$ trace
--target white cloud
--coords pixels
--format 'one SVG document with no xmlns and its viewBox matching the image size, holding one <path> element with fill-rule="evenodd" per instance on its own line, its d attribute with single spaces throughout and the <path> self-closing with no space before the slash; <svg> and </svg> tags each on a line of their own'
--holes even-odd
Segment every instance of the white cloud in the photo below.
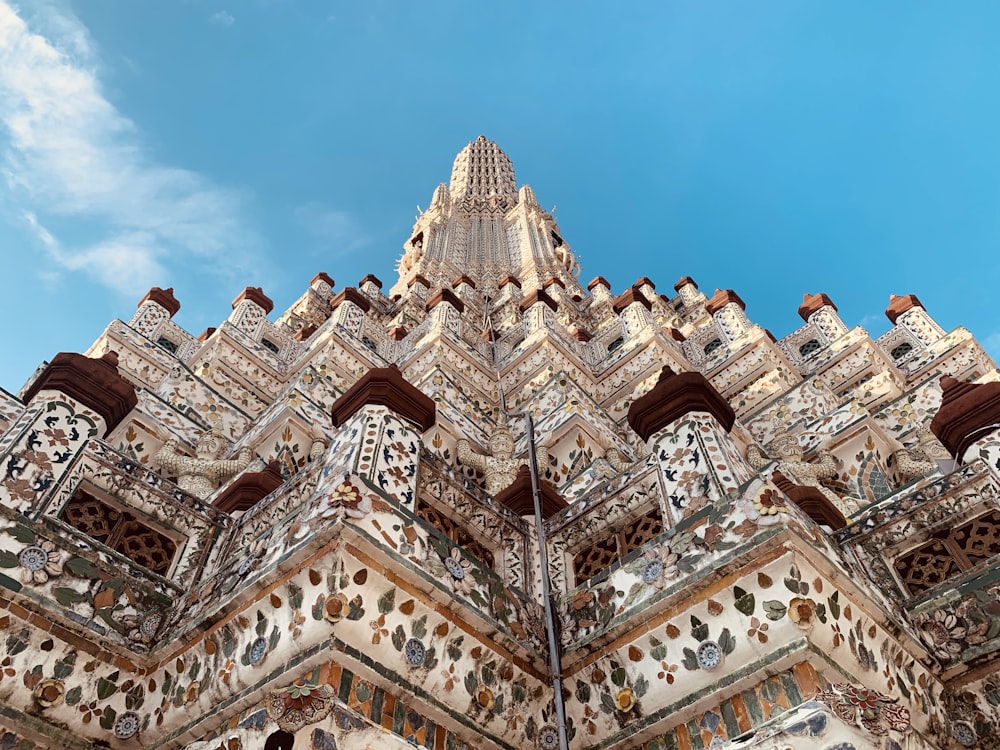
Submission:
<svg viewBox="0 0 1000 750">
<path fill-rule="evenodd" d="M 884 314 L 874 313 L 868 313 L 862 318 L 858 324 L 863 328 L 870 331 L 874 328 L 884 327 L 885 318 Z"/>
<path fill-rule="evenodd" d="M 150 287 L 166 277 L 167 271 L 157 260 L 156 236 L 148 232 L 127 232 L 101 241 L 83 250 L 72 253 L 66 252 L 55 237 L 41 224 L 33 213 L 25 211 L 24 218 L 52 259 L 68 271 L 84 271 L 106 286 L 127 295 Z"/>
<path fill-rule="evenodd" d="M 235 17 L 228 12 L 223 10 L 212 14 L 210 17 L 210 21 L 216 24 L 226 27 L 232 26 L 235 22 Z"/>
<path fill-rule="evenodd" d="M 243 228 L 241 196 L 231 190 L 219 188 L 197 173 L 156 163 L 143 146 L 136 125 L 116 109 L 102 94 L 89 34 L 75 17 L 50 10 L 38 24 L 53 32 L 51 38 L 34 33 L 10 5 L 0 0 L 0 122 L 8 134 L 0 160 L 0 172 L 26 221 L 57 266 L 67 271 L 83 271 L 111 288 L 133 295 L 151 283 L 166 282 L 167 264 L 178 265 L 196 254 L 201 267 L 213 273 L 227 272 L 256 240 Z M 81 248 L 54 235 L 43 223 L 46 217 L 68 217 L 88 223 L 89 233 L 104 237 Z"/>
<path fill-rule="evenodd" d="M 319 202 L 309 202 L 295 208 L 293 214 L 296 222 L 319 242 L 324 245 L 324 250 L 340 256 L 353 252 L 369 242 L 370 238 L 355 218 L 347 211 L 328 207 Z"/>
</svg>

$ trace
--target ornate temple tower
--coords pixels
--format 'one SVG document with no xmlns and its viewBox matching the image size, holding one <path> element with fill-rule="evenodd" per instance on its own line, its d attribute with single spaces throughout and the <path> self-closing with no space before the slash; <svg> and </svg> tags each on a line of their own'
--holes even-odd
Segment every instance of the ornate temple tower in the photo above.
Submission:
<svg viewBox="0 0 1000 750">
<path fill-rule="evenodd" d="M 442 184 L 435 190 L 430 207 L 418 218 L 399 264 L 400 279 L 390 293 L 403 293 L 411 281 L 419 275 L 438 285 L 446 285 L 463 274 L 473 277 L 481 292 L 495 294 L 501 280 L 509 276 L 519 278 L 523 288 L 540 288 L 547 279 L 556 278 L 565 286 L 582 295 L 584 291 L 575 280 L 579 269 L 552 216 L 541 208 L 532 189 L 526 185 L 517 191 L 512 161 L 496 144 L 481 136 L 460 151 L 454 162 L 450 185 Z"/>
<path fill-rule="evenodd" d="M 113 320 L 84 354 L 59 353 L 17 394 L 0 393 L 0 750 L 123 748 L 332 750 L 336 748 L 486 750 L 533 748 L 699 750 L 703 748 L 936 750 L 1000 746 L 1000 371 L 967 330 L 944 331 L 912 293 L 889 298 L 889 330 L 876 338 L 843 322 L 827 294 L 806 294 L 798 311 L 803 324 L 780 339 L 755 324 L 744 299 L 732 289 L 704 292 L 686 275 L 664 296 L 647 275 L 617 294 L 600 275 L 582 287 L 570 245 L 499 147 L 481 136 L 464 148 L 405 243 L 397 280 L 387 296 L 373 274 L 338 290 L 331 275 L 317 273 L 299 299 L 272 320 L 273 302 L 260 287 L 241 290 L 217 326 L 195 336 L 173 321 L 181 306 L 172 289 L 151 289 L 129 321 Z"/>
</svg>

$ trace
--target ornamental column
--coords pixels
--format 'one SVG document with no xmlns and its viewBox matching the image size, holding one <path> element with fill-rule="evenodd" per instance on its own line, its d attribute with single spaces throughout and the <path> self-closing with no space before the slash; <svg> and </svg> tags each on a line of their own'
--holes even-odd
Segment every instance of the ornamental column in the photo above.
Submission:
<svg viewBox="0 0 1000 750">
<path fill-rule="evenodd" d="M 439 332 L 450 329 L 456 336 L 461 336 L 461 315 L 464 311 L 465 305 L 452 290 L 441 288 L 432 293 L 426 303 L 426 310 L 431 321 L 431 333 Z"/>
<path fill-rule="evenodd" d="M 555 313 L 558 309 L 558 305 L 547 292 L 542 289 L 533 289 L 524 296 L 519 305 L 519 309 L 523 315 L 526 338 L 538 330 L 547 330 L 555 327 L 556 322 Z"/>
<path fill-rule="evenodd" d="M 520 299 L 522 286 L 520 280 L 512 275 L 508 275 L 498 283 L 499 295 L 497 302 L 501 304 L 510 301 L 515 301 Z"/>
<path fill-rule="evenodd" d="M 609 304 L 613 301 L 610 291 L 611 287 L 610 283 L 603 276 L 597 276 L 588 283 L 587 287 L 596 303 L 605 304 Z"/>
<path fill-rule="evenodd" d="M 654 319 L 651 312 L 652 304 L 639 290 L 633 287 L 627 290 L 615 299 L 612 305 L 612 309 L 620 318 L 623 324 L 625 339 L 630 339 L 646 327 L 654 324 Z"/>
<path fill-rule="evenodd" d="M 96 359 L 66 352 L 57 354 L 22 395 L 27 407 L 6 434 L 17 437 L 0 454 L 5 476 L 0 483 L 0 503 L 18 512 L 27 513 L 35 509 L 40 510 L 90 438 L 105 437 L 136 407 L 137 399 L 133 386 L 117 373 L 118 354 L 111 351 Z"/>
<path fill-rule="evenodd" d="M 667 510 L 676 522 L 686 515 L 687 511 L 723 497 L 751 478 L 752 473 L 729 434 L 735 422 L 735 413 L 728 403 L 702 374 L 697 372 L 676 373 L 669 366 L 665 366 L 655 387 L 634 402 L 628 412 L 628 423 L 647 445 L 658 462 L 667 498 Z M 678 451 L 683 455 L 683 463 L 678 459 Z"/>
<path fill-rule="evenodd" d="M 179 310 L 181 306 L 178 300 L 174 297 L 173 288 L 163 289 L 153 286 L 149 291 L 138 303 L 137 310 L 128 323 L 129 326 L 144 336 L 151 339 L 161 323 L 173 317 Z"/>
<path fill-rule="evenodd" d="M 397 367 L 372 368 L 333 404 L 331 414 L 334 426 L 338 428 L 324 457 L 323 476 L 317 487 L 317 494 L 330 493 L 348 474 L 353 474 L 371 489 L 414 510 L 422 434 L 435 424 L 436 412 L 434 401 L 405 380 Z"/>
<path fill-rule="evenodd" d="M 477 285 L 471 278 L 464 274 L 456 278 L 452 283 L 452 288 L 457 296 L 463 300 L 467 299 L 476 300 L 477 296 Z"/>
<path fill-rule="evenodd" d="M 910 294 L 902 296 L 890 295 L 890 303 L 885 312 L 886 316 L 894 326 L 902 327 L 908 331 L 918 340 L 926 346 L 931 344 L 944 336 L 945 332 L 927 312 L 918 298 L 914 295 Z"/>
<path fill-rule="evenodd" d="M 266 296 L 260 287 L 246 287 L 232 302 L 232 312 L 228 319 L 231 324 L 252 338 L 256 338 L 262 324 L 269 313 L 273 310 L 274 304 L 272 300 Z"/>
<path fill-rule="evenodd" d="M 730 343 L 734 342 L 750 330 L 752 325 L 745 313 L 745 302 L 732 289 L 726 290 L 717 290 L 714 296 L 705 303 L 705 309 L 714 319 L 718 328 Z"/>
<path fill-rule="evenodd" d="M 981 384 L 963 383 L 950 376 L 943 376 L 940 381 L 942 388 L 942 403 L 930 425 L 931 430 L 960 465 L 983 457 L 991 472 L 1000 479 L 1000 387 L 1000 383 L 985 383 Z"/>
<path fill-rule="evenodd" d="M 372 298 L 376 298 L 381 297 L 382 281 L 372 274 L 367 274 L 359 283 L 360 292 Z"/>
<path fill-rule="evenodd" d="M 699 291 L 697 283 L 690 276 L 684 276 L 675 283 L 674 287 L 678 294 L 681 298 L 685 306 L 690 306 L 696 304 L 700 300 L 704 300 L 704 295 Z"/>
<path fill-rule="evenodd" d="M 365 314 L 371 309 L 371 304 L 367 297 L 353 287 L 346 287 L 331 300 L 332 317 L 335 325 L 343 329 L 353 336 L 359 336 Z"/>
<path fill-rule="evenodd" d="M 848 328 L 838 315 L 838 309 L 831 299 L 824 293 L 810 295 L 807 293 L 803 295 L 803 301 L 798 309 L 798 313 L 803 320 L 816 326 L 826 337 L 828 342 L 832 342 L 848 332 Z"/>
</svg>

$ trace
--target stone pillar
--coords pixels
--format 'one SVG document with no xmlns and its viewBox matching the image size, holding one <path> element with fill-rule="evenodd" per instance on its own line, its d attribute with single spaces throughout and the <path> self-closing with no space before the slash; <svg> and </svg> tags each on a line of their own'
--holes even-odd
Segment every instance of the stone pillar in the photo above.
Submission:
<svg viewBox="0 0 1000 750">
<path fill-rule="evenodd" d="M 274 305 L 272 300 L 266 296 L 261 288 L 247 287 L 234 300 L 232 304 L 233 310 L 228 319 L 231 324 L 252 338 L 256 338 L 266 317 L 273 309 Z"/>
<path fill-rule="evenodd" d="M 381 295 L 382 283 L 377 277 L 372 274 L 367 274 L 359 283 L 360 292 L 372 298 L 377 298 Z"/>
<path fill-rule="evenodd" d="M 556 303 L 558 309 L 557 320 L 564 330 L 568 330 L 573 325 L 575 318 L 576 305 L 570 298 L 566 290 L 566 286 L 564 281 L 556 275 L 552 275 L 546 279 L 542 286 L 543 291 L 547 293 Z"/>
<path fill-rule="evenodd" d="M 434 425 L 436 417 L 435 404 L 431 399 L 405 380 L 396 365 L 385 368 L 373 368 L 333 404 L 331 415 L 334 426 L 338 428 L 325 455 L 323 474 L 317 489 L 317 494 L 330 493 L 345 474 L 355 473 L 370 488 L 395 501 L 414 509 L 421 441 L 421 435 Z"/>
<path fill-rule="evenodd" d="M 654 319 L 651 312 L 652 304 L 640 291 L 633 287 L 628 290 L 614 300 L 612 307 L 613 311 L 621 318 L 625 333 L 625 338 L 629 339 L 646 327 L 654 324 Z"/>
<path fill-rule="evenodd" d="M 893 325 L 902 327 L 909 331 L 913 336 L 925 345 L 929 345 L 944 336 L 945 332 L 927 312 L 918 298 L 914 295 L 910 294 L 904 296 L 890 295 L 890 305 L 885 309 L 885 314 Z"/>
<path fill-rule="evenodd" d="M 0 483 L 0 503 L 21 513 L 40 506 L 54 489 L 90 438 L 104 437 L 119 424 L 138 403 L 133 386 L 118 374 L 116 353 L 112 351 L 95 360 L 75 353 L 58 353 L 23 394 L 27 407 L 6 434 L 13 437 L 13 441 L 0 447 L 0 460 L 6 468 L 5 477 Z"/>
<path fill-rule="evenodd" d="M 612 299 L 610 291 L 611 287 L 610 283 L 603 276 L 598 276 L 588 283 L 587 287 L 595 301 L 603 303 L 610 303 Z"/>
<path fill-rule="evenodd" d="M 521 294 L 521 282 L 515 276 L 509 275 L 500 281 L 498 286 L 499 292 L 499 301 L 504 302 L 508 300 L 516 300 L 520 298 Z"/>
<path fill-rule="evenodd" d="M 687 509 L 717 500 L 734 491 L 751 478 L 752 473 L 729 434 L 735 422 L 735 413 L 728 403 L 702 374 L 695 372 L 676 373 L 667 365 L 654 388 L 634 402 L 628 412 L 628 423 L 657 458 L 668 501 L 663 504 L 676 521 L 683 517 Z M 683 471 L 679 467 L 675 455 L 681 446 L 686 447 Z"/>
<path fill-rule="evenodd" d="M 657 294 L 655 290 L 655 284 L 647 277 L 641 277 L 632 285 L 632 289 L 640 293 L 649 300 L 652 301 L 656 298 Z"/>
<path fill-rule="evenodd" d="M 831 299 L 824 293 L 810 295 L 806 293 L 803 297 L 803 302 L 798 309 L 799 314 L 805 322 L 814 324 L 824 334 L 830 343 L 849 331 L 839 316 L 838 309 Z"/>
<path fill-rule="evenodd" d="M 353 287 L 346 287 L 331 300 L 332 317 L 335 325 L 342 328 L 352 335 L 356 336 L 360 333 L 361 325 L 365 315 L 371 308 L 370 300 Z"/>
<path fill-rule="evenodd" d="M 697 283 L 689 276 L 684 276 L 675 283 L 674 287 L 681 298 L 685 306 L 690 306 L 696 303 L 705 296 L 699 292 Z"/>
<path fill-rule="evenodd" d="M 714 296 L 705 303 L 705 309 L 714 319 L 718 328 L 730 343 L 735 341 L 750 330 L 752 324 L 745 313 L 745 303 L 734 291 L 730 290 L 717 290 Z"/>
<path fill-rule="evenodd" d="M 408 289 L 420 299 L 425 299 L 432 283 L 421 274 L 417 274 L 407 283 Z"/>
<path fill-rule="evenodd" d="M 463 274 L 457 278 L 452 283 L 452 288 L 457 296 L 462 300 L 477 301 L 478 299 L 477 285 L 471 278 Z"/>
<path fill-rule="evenodd" d="M 450 289 L 439 289 L 430 295 L 426 303 L 426 310 L 430 317 L 432 331 L 450 330 L 457 335 L 461 336 L 461 315 L 464 311 L 465 305 Z"/>
<path fill-rule="evenodd" d="M 566 287 L 564 282 L 557 276 L 552 275 L 542 285 L 543 290 L 556 301 L 557 305 L 561 305 L 565 298 L 566 294 Z"/>
<path fill-rule="evenodd" d="M 332 295 L 335 284 L 334 279 L 324 272 L 320 272 L 314 277 L 310 283 L 311 288 L 324 298 L 328 298 Z"/>
<path fill-rule="evenodd" d="M 555 315 L 559 305 L 543 289 L 534 289 L 526 294 L 519 304 L 519 308 L 522 314 L 525 325 L 526 337 L 539 330 L 548 330 L 556 324 Z"/>
<path fill-rule="evenodd" d="M 941 377 L 942 403 L 930 425 L 931 430 L 960 465 L 983 457 L 993 474 L 1000 477 L 1000 467 L 997 463 L 1000 458 L 1000 383 L 985 383 L 981 384 L 963 383 L 950 376 Z"/>
<path fill-rule="evenodd" d="M 162 322 L 171 318 L 178 312 L 181 306 L 173 294 L 173 288 L 163 289 L 153 286 L 149 291 L 138 303 L 137 310 L 128 323 L 130 327 L 148 338 L 152 338 L 156 330 Z"/>
</svg>

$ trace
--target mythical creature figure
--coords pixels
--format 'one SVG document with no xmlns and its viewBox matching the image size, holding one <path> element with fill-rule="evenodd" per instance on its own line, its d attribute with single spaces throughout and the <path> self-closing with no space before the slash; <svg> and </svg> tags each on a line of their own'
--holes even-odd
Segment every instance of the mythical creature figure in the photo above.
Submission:
<svg viewBox="0 0 1000 750">
<path fill-rule="evenodd" d="M 774 437 L 766 447 L 768 452 L 764 453 L 754 443 L 748 448 L 747 461 L 756 471 L 760 471 L 773 460 L 777 461 L 779 471 L 797 484 L 811 486 L 817 488 L 843 512 L 848 513 L 855 511 L 854 503 L 844 499 L 822 484 L 821 479 L 833 479 L 838 473 L 835 457 L 827 451 L 818 451 L 819 461 L 814 463 L 803 459 L 803 451 L 796 437 L 788 432 L 785 428 L 779 427 Z"/>
<path fill-rule="evenodd" d="M 310 432 L 311 444 L 309 455 L 309 460 L 314 461 L 322 457 L 329 446 L 329 441 L 324 433 L 319 428 L 314 426 Z"/>
<path fill-rule="evenodd" d="M 236 459 L 219 459 L 227 447 L 227 441 L 221 433 L 214 429 L 202 434 L 197 441 L 194 458 L 179 452 L 179 441 L 171 436 L 154 457 L 154 462 L 178 477 L 177 482 L 181 489 L 201 499 L 205 499 L 213 493 L 223 481 L 243 470 L 248 466 L 253 456 L 252 449 L 248 446 L 243 447 Z"/>
<path fill-rule="evenodd" d="M 489 494 L 496 495 L 513 483 L 521 466 L 528 465 L 528 458 L 514 458 L 515 441 L 512 433 L 507 429 L 505 419 L 501 421 L 488 439 L 488 456 L 474 452 L 469 441 L 461 438 L 457 445 L 457 456 L 460 462 L 485 474 L 486 489 Z M 548 464 L 548 450 L 542 446 L 536 446 L 536 457 L 539 473 L 543 472 Z"/>
<path fill-rule="evenodd" d="M 909 447 L 901 448 L 892 454 L 896 462 L 898 470 L 898 477 L 900 485 L 904 485 L 915 479 L 922 477 L 938 469 L 937 459 L 947 459 L 951 457 L 944 447 L 927 427 L 922 427 L 917 432 L 917 443 Z"/>
<path fill-rule="evenodd" d="M 604 457 L 613 470 L 617 473 L 623 473 L 629 469 L 633 464 L 621 451 L 613 447 L 609 447 L 606 451 Z"/>
</svg>

